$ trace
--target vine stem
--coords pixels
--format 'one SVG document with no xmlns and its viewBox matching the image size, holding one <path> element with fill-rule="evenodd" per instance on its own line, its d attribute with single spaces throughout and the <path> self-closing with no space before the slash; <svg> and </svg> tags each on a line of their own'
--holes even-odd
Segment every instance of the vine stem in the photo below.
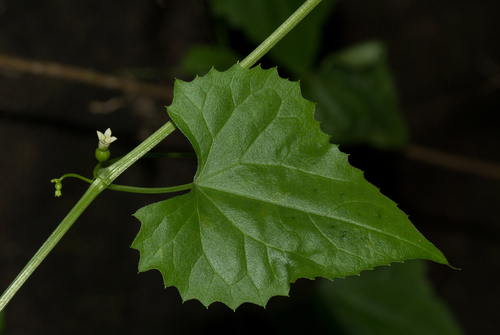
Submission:
<svg viewBox="0 0 500 335">
<path fill-rule="evenodd" d="M 136 161 L 144 155 L 162 140 L 176 129 L 175 125 L 169 121 L 147 139 L 125 156 L 115 163 L 103 169 L 100 169 L 96 179 L 92 183 L 89 188 L 36 253 L 9 286 L 0 298 L 0 313 L 15 294 L 55 246 L 77 219 L 96 197 L 104 190 L 122 173 Z"/>
<path fill-rule="evenodd" d="M 280 26 L 265 40 L 251 53 L 242 61 L 240 62 L 240 66 L 245 69 L 248 69 L 252 66 L 280 41 L 283 37 L 287 35 L 296 25 L 312 11 L 322 0 L 308 0 L 300 7 Z"/>
</svg>

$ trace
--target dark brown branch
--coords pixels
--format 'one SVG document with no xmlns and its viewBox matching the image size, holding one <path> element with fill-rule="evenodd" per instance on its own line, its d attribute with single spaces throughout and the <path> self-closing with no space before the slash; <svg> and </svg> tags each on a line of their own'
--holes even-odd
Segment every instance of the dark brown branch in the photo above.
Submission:
<svg viewBox="0 0 500 335">
<path fill-rule="evenodd" d="M 441 167 L 474 174 L 485 177 L 500 180 L 500 166 L 492 163 L 476 159 L 469 158 L 440 151 L 413 144 L 406 149 L 405 154 L 410 159 L 416 160 Z"/>
<path fill-rule="evenodd" d="M 132 79 L 114 76 L 99 73 L 92 70 L 69 66 L 51 62 L 45 62 L 23 59 L 0 55 L 0 68 L 8 69 L 40 76 L 45 76 L 72 81 L 78 82 L 111 89 L 148 96 L 168 101 L 172 101 L 172 87 L 159 85 L 137 81 Z"/>
</svg>

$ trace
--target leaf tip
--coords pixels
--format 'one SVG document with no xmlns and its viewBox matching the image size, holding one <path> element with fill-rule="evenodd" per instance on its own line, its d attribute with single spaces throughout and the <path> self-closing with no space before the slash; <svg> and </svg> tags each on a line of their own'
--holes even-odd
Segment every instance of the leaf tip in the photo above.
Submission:
<svg viewBox="0 0 500 335">
<path fill-rule="evenodd" d="M 454 270 L 458 270 L 459 271 L 463 269 L 455 267 L 448 263 L 447 265 Z"/>
</svg>

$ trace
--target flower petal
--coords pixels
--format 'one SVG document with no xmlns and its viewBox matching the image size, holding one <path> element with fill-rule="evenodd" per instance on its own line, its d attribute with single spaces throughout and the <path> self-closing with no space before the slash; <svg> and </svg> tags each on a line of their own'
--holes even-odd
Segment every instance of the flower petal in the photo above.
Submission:
<svg viewBox="0 0 500 335">
<path fill-rule="evenodd" d="M 103 141 L 105 138 L 104 134 L 103 134 L 99 131 L 97 131 L 97 133 L 99 141 Z"/>
</svg>

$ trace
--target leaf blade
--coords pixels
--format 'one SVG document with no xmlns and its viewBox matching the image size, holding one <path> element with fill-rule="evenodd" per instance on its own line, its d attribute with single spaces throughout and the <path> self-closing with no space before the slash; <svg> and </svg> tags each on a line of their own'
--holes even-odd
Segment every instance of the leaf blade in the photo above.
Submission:
<svg viewBox="0 0 500 335">
<path fill-rule="evenodd" d="M 412 226 L 407 217 L 397 206 L 363 178 L 363 173 L 348 164 L 347 155 L 340 152 L 319 129 L 319 124 L 314 118 L 314 104 L 302 98 L 299 85 L 280 78 L 275 70 L 243 70 L 238 64 L 225 72 L 211 71 L 208 75 L 188 83 L 178 81 L 175 86 L 175 98 L 168 110 L 171 117 L 191 142 L 198 156 L 198 169 L 190 193 L 139 209 L 136 215 L 142 223 L 141 231 L 132 246 L 141 252 L 140 271 L 157 268 L 162 272 L 166 286 L 176 285 L 184 300 L 195 298 L 207 306 L 215 301 L 221 301 L 233 309 L 247 301 L 263 306 L 274 295 L 288 295 L 289 284 L 299 278 L 344 277 L 379 265 L 411 258 L 425 258 L 447 264 L 443 255 Z"/>
</svg>

